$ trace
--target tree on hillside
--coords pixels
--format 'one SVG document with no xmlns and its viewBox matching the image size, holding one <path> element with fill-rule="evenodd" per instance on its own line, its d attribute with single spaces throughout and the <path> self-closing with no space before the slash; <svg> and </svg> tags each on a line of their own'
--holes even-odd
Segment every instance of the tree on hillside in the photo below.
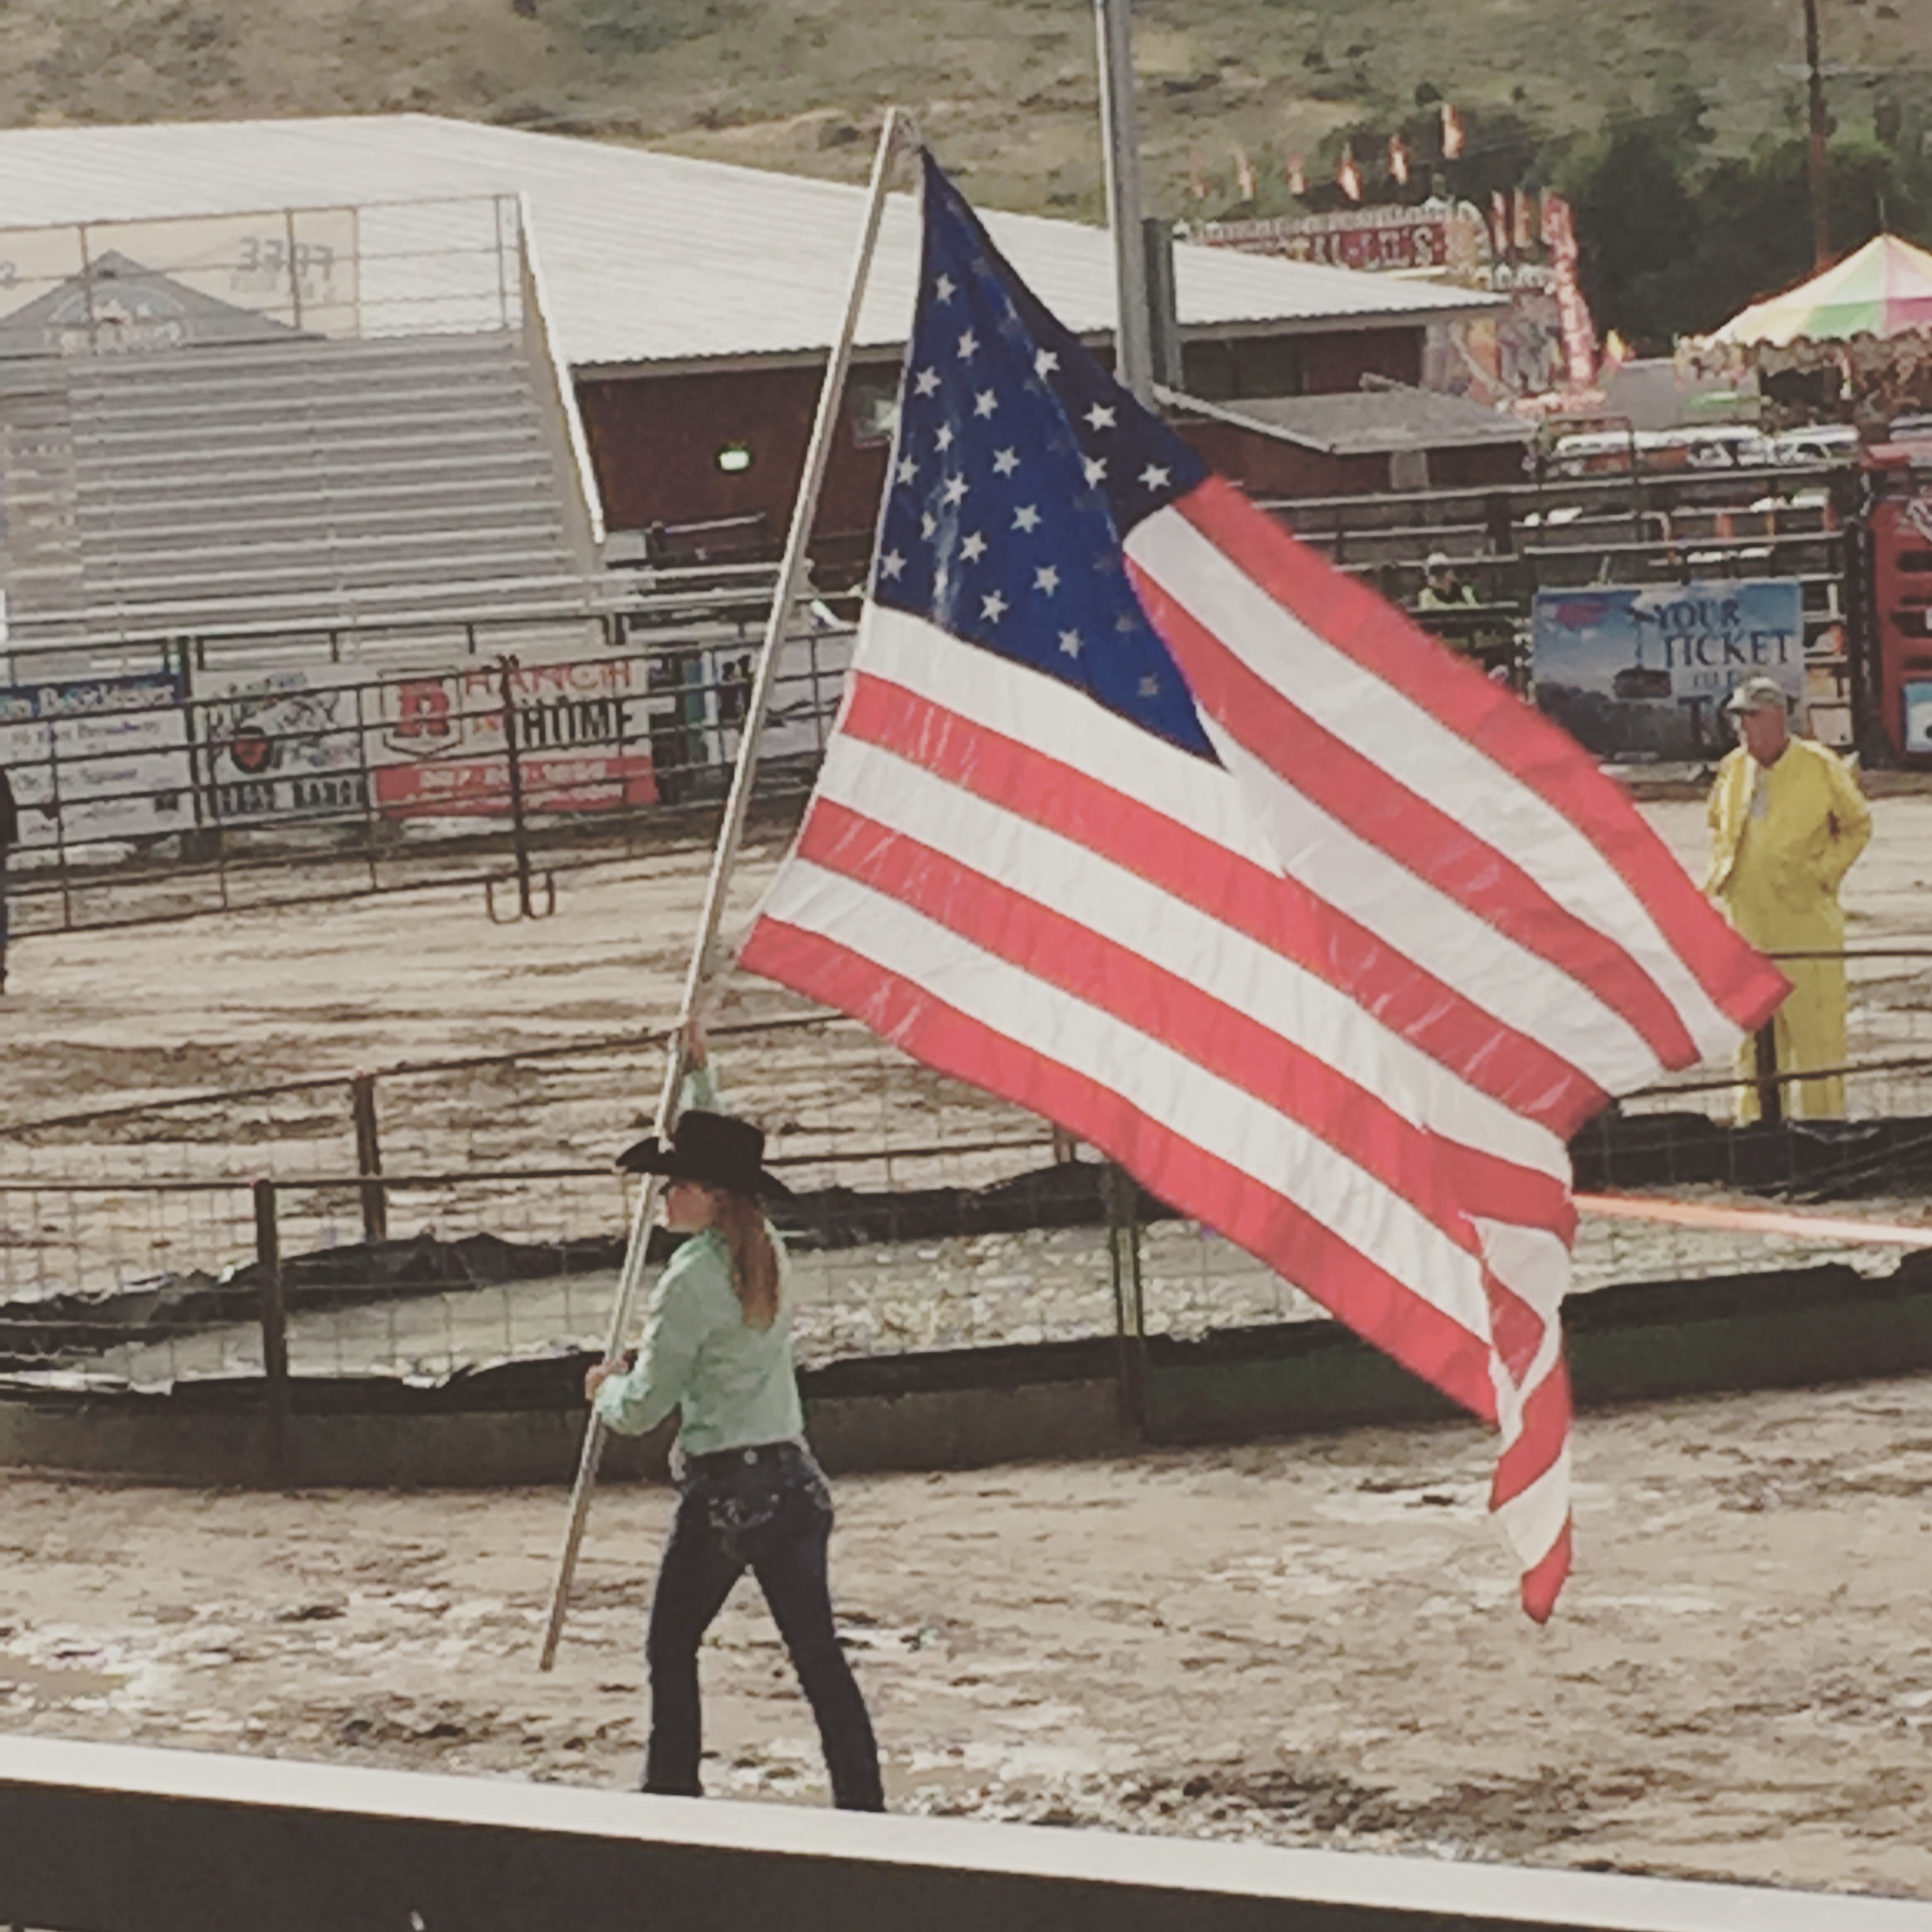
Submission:
<svg viewBox="0 0 1932 1932">
<path fill-rule="evenodd" d="M 1681 111 L 1675 118 L 1620 117 L 1574 159 L 1564 177 L 1577 213 L 1584 288 L 1597 321 L 1645 350 L 1668 351 L 1676 336 L 1709 332 L 1748 303 L 1802 281 L 1813 269 L 1807 144 L 1801 135 L 1763 141 L 1749 156 L 1709 161 L 1691 133 L 1701 117 L 1686 120 Z M 1908 136 L 1902 113 L 1893 144 L 1861 135 L 1840 134 L 1829 148 L 1827 184 L 1834 247 L 1846 253 L 1885 228 L 1921 241 L 1932 233 L 1932 163 Z"/>
</svg>

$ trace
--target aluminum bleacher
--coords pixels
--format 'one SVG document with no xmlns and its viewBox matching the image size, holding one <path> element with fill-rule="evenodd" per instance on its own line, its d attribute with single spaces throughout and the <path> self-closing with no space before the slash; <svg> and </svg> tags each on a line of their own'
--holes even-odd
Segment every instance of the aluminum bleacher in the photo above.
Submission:
<svg viewBox="0 0 1932 1932">
<path fill-rule="evenodd" d="M 308 261 L 239 302 L 210 294 L 241 279 L 223 250 L 260 246 L 227 223 L 148 224 L 138 262 L 123 249 L 80 257 L 32 238 L 62 264 L 47 288 L 0 319 L 0 580 L 6 595 L 6 643 L 13 649 L 280 630 L 291 634 L 517 612 L 570 613 L 607 602 L 598 551 L 602 527 L 567 374 L 555 362 L 530 244 L 513 202 L 476 216 L 475 245 L 431 257 L 332 253 L 324 289 Z M 414 276 L 424 292 L 413 309 L 405 298 Z"/>
</svg>

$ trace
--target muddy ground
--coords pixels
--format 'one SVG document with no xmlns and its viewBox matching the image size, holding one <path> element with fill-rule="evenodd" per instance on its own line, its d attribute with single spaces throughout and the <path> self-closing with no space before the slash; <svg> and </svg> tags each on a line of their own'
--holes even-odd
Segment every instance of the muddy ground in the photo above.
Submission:
<svg viewBox="0 0 1932 1932">
<path fill-rule="evenodd" d="M 0 1000 L 0 1124 L 154 1096 L 264 1083 L 607 1036 L 673 1016 L 702 891 L 709 851 L 691 845 L 559 877 L 556 917 L 493 925 L 475 886 L 133 928 L 28 936 L 13 947 L 8 993 Z M 1932 795 L 1879 798 L 1875 838 L 1844 889 L 1852 944 L 1932 941 Z M 1863 964 L 1858 977 L 1884 995 L 1885 1039 L 1920 1038 L 1932 1018 L 1932 960 Z M 748 846 L 734 878 L 728 932 L 742 925 L 782 853 L 782 827 L 770 827 Z M 811 1104 L 791 1064 L 741 1054 L 728 1070 L 735 1089 L 768 1092 L 781 1125 L 790 1103 Z M 1705 842 L 1701 806 L 1688 801 L 1648 805 L 1645 813 L 1686 865 L 1700 869 Z M 788 996 L 760 981 L 733 985 L 722 1019 L 767 1018 L 798 1009 Z M 470 1125 L 493 1150 L 512 1131 L 487 1103 L 504 1097 L 477 1079 Z M 655 1097 L 655 1080 L 640 1071 L 630 1105 Z M 628 1119 L 611 1094 L 612 1132 Z"/>
<path fill-rule="evenodd" d="M 845 1479 L 834 1558 L 842 1616 L 882 1735 L 891 1804 L 909 1810 L 1932 1895 L 1931 1379 L 1849 1389 L 1692 1401 L 1585 1418 L 1577 1441 L 1580 1568 L 1551 1625 L 1538 1630 L 1513 1607 L 1509 1562 L 1483 1519 L 1487 1441 L 1458 1427 L 950 1475 Z M 594 1514 L 577 1608 L 555 1674 L 539 1675 L 534 1656 L 565 1505 L 561 1494 L 241 1495 L 87 1487 L 15 1478 L 0 1489 L 0 1725 L 34 1733 L 623 1787 L 634 1778 L 641 1741 L 640 1644 L 651 1554 L 668 1514 L 661 1490 L 606 1488 Z M 705 1654 L 710 1788 L 744 1797 L 823 1803 L 812 1727 L 754 1590 L 745 1585 L 719 1621 Z"/>
<path fill-rule="evenodd" d="M 841 1604 L 885 1743 L 894 1803 L 914 1809 L 1932 1894 L 1931 1380 L 1694 1402 L 1585 1418 L 1577 1439 L 1580 1570 L 1553 1626 L 1538 1632 L 1514 1609 L 1510 1566 L 1484 1519 L 1487 1439 L 1457 1427 L 966 1474 L 845 1480 L 836 1555 Z M 570 1641 L 555 1676 L 538 1675 L 533 1652 L 564 1507 L 559 1495 L 193 1495 L 0 1478 L 0 1724 L 36 1731 L 619 1785 L 632 1776 L 640 1739 L 639 1641 L 663 1492 L 614 1488 L 598 1503 Z M 25 943 L 0 1015 L 0 1122 L 169 1092 L 586 1037 L 670 1015 L 702 868 L 689 853 L 565 878 L 556 920 L 493 927 L 474 891 Z M 714 1788 L 772 1799 L 823 1798 L 810 1730 L 766 1620 L 747 1595 L 722 1619 L 707 1657 Z M 655 1086 L 641 1059 L 621 1082 L 581 1068 L 562 1111 L 487 1082 L 449 1086 L 411 1150 L 550 1156 L 573 1133 L 607 1144 Z M 1882 801 L 1877 842 L 1848 889 L 1856 941 L 1932 940 L 1932 799 Z M 1923 1043 L 1932 1007 L 1923 961 L 1861 969 L 1859 1045 Z M 805 1041 L 733 1064 L 734 1091 L 790 1120 L 823 1077 Z M 251 1172 L 282 1141 L 241 1108 L 197 1131 L 197 1171 Z M 34 1171 L 79 1173 L 132 1155 L 106 1127 L 46 1139 Z M 1651 808 L 1680 851 L 1701 843 L 1695 806 Z M 180 1171 L 186 1143 L 142 1142 L 150 1171 Z M 777 857 L 767 843 L 745 868 L 741 909 Z M 743 988 L 729 1014 L 771 1014 L 778 996 Z"/>
</svg>

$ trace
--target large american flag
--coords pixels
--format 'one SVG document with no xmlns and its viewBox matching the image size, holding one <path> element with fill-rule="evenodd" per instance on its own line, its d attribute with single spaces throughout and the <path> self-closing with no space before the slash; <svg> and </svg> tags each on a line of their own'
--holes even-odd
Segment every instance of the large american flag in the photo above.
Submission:
<svg viewBox="0 0 1932 1932">
<path fill-rule="evenodd" d="M 1547 1617 L 1570 1564 L 1567 1387 L 1559 1320 L 1574 1224 L 1566 1139 L 1612 1095 L 1728 1047 L 1777 1004 L 1784 981 L 1712 911 L 1626 797 L 1566 736 L 1259 513 L 1122 388 L 1019 281 L 928 156 L 921 290 L 872 580 L 843 708 L 801 833 L 741 950 L 742 964 L 855 1016 L 918 1059 L 1033 1109 L 1093 1143 L 1166 1201 L 1237 1243 L 1502 1434 L 1491 1503 L 1520 1559 L 1525 1608 Z"/>
</svg>

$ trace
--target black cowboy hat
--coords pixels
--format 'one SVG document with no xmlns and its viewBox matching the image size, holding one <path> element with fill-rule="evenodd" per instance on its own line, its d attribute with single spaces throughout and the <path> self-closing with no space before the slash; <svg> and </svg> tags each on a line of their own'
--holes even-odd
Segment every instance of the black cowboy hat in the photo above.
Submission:
<svg viewBox="0 0 1932 1932">
<path fill-rule="evenodd" d="M 615 1165 L 619 1169 L 692 1181 L 752 1196 L 790 1198 L 792 1191 L 763 1167 L 765 1135 L 752 1123 L 722 1113 L 696 1109 L 685 1110 L 676 1121 L 668 1146 L 655 1135 L 634 1144 L 617 1157 Z"/>
</svg>

